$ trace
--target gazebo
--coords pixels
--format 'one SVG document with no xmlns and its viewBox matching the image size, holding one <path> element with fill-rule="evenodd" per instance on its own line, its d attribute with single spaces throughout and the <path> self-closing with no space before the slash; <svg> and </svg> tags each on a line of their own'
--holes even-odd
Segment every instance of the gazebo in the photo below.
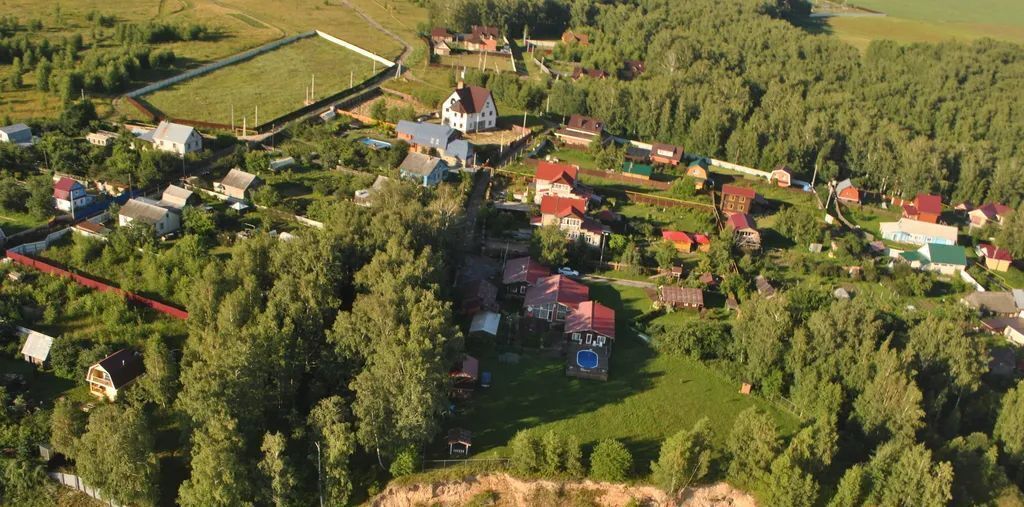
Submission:
<svg viewBox="0 0 1024 507">
<path fill-rule="evenodd" d="M 448 433 L 447 440 L 449 447 L 449 455 L 456 456 L 461 456 L 465 457 L 469 455 L 471 444 L 472 446 L 472 433 L 468 430 L 460 428 L 451 428 Z"/>
</svg>

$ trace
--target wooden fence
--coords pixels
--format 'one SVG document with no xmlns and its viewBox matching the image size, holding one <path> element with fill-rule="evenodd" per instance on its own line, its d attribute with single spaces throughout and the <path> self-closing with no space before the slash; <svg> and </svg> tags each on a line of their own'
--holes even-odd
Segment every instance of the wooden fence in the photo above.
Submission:
<svg viewBox="0 0 1024 507">
<path fill-rule="evenodd" d="M 654 189 L 663 191 L 671 189 L 671 184 L 672 183 L 629 176 L 620 172 L 596 170 L 594 169 L 580 168 L 579 171 L 581 175 L 611 180 Z"/>
<path fill-rule="evenodd" d="M 40 271 L 44 273 L 69 279 L 85 287 L 104 292 L 110 292 L 121 296 L 130 302 L 141 305 L 174 318 L 185 320 L 188 316 L 188 312 L 149 298 L 129 292 L 88 277 L 74 273 L 53 264 L 18 253 L 9 249 L 6 253 L 8 258 L 17 263 Z"/>
<path fill-rule="evenodd" d="M 683 200 L 662 196 L 658 196 L 630 191 L 624 191 L 626 198 L 632 202 L 651 205 L 666 208 L 687 208 L 712 213 L 716 211 L 714 205 Z"/>
</svg>

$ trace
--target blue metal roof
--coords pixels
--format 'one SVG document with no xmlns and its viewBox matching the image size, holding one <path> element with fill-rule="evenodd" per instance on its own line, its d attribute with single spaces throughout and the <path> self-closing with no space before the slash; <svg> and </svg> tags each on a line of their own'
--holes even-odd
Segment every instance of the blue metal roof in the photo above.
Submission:
<svg viewBox="0 0 1024 507">
<path fill-rule="evenodd" d="M 456 157 L 464 161 L 470 159 L 473 152 L 472 145 L 467 141 L 459 138 L 459 132 L 446 125 L 423 123 L 401 120 L 396 127 L 396 132 L 411 137 L 411 143 L 416 145 L 432 147 L 442 151 L 448 156 Z"/>
</svg>

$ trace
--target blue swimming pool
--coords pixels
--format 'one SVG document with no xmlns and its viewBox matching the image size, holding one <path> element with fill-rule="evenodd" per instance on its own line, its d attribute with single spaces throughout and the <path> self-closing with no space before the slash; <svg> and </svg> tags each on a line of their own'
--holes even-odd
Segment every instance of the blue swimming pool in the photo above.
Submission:
<svg viewBox="0 0 1024 507">
<path fill-rule="evenodd" d="M 579 350 L 577 353 L 576 362 L 579 367 L 585 369 L 595 369 L 599 364 L 599 358 L 596 352 L 589 350 Z"/>
<path fill-rule="evenodd" d="M 392 147 L 391 143 L 375 139 L 366 137 L 359 139 L 359 142 L 371 148 L 376 150 L 385 149 L 389 149 Z"/>
</svg>

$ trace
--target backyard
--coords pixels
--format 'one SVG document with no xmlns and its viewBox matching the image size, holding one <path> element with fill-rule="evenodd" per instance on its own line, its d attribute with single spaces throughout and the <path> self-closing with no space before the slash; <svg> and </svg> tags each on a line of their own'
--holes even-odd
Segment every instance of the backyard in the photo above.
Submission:
<svg viewBox="0 0 1024 507">
<path fill-rule="evenodd" d="M 739 384 L 725 378 L 698 362 L 687 358 L 659 355 L 632 330 L 633 319 L 650 310 L 651 303 L 643 289 L 594 282 L 591 286 L 591 297 L 616 310 L 616 339 L 612 354 L 610 379 L 606 382 L 572 379 L 565 376 L 563 359 L 556 354 L 533 350 L 522 352 L 516 365 L 497 362 L 498 351 L 481 348 L 478 352 L 482 370 L 493 372 L 493 387 L 477 390 L 474 396 L 446 426 L 473 430 L 474 454 L 479 457 L 493 457 L 501 454 L 504 446 L 517 431 L 528 428 L 574 435 L 587 447 L 604 438 L 619 438 L 630 448 L 639 467 L 643 467 L 656 456 L 661 440 L 679 430 L 691 427 L 700 417 L 710 417 L 718 443 L 723 442 L 737 414 L 748 407 L 756 405 L 770 412 L 787 434 L 796 429 L 796 419 L 760 399 L 739 394 Z M 688 317 L 684 311 L 658 318 L 672 320 Z M 439 444 L 435 449 L 438 456 L 443 452 Z"/>
<path fill-rule="evenodd" d="M 501 55 L 474 53 L 459 53 L 446 56 L 438 56 L 438 63 L 443 66 L 461 69 L 463 68 L 478 69 L 497 72 L 514 72 L 511 59 L 511 55 Z"/>
<path fill-rule="evenodd" d="M 351 84 L 358 84 L 373 75 L 374 61 L 319 37 L 309 37 L 254 58 L 172 86 L 142 97 L 148 102 L 169 116 L 227 124 L 241 125 L 244 116 L 251 127 L 257 124 L 255 115 L 257 107 L 261 121 L 271 120 L 302 107 L 311 82 L 315 77 L 316 93 L 313 99 L 320 99 L 349 88 Z M 225 91 L 230 91 L 229 99 L 225 100 Z M 377 71 L 383 69 L 382 64 L 376 64 Z"/>
</svg>

